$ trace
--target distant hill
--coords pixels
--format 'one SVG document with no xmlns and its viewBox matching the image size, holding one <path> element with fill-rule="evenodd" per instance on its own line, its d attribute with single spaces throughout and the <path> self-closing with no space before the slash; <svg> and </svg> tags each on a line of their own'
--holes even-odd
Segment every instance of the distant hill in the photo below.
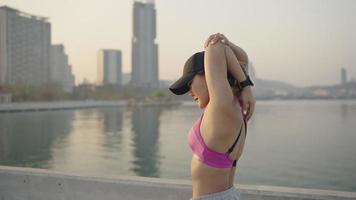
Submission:
<svg viewBox="0 0 356 200">
<path fill-rule="evenodd" d="M 343 85 L 339 84 L 334 85 L 318 86 L 298 87 L 286 82 L 273 80 L 269 80 L 257 78 L 252 78 L 253 83 L 254 81 L 253 93 L 256 100 L 263 99 L 341 99 L 356 98 L 356 82 L 349 82 Z M 188 100 L 192 100 L 189 95 L 176 96 L 170 93 L 173 99 Z"/>
<path fill-rule="evenodd" d="M 270 98 L 278 96 L 286 96 L 292 94 L 297 93 L 303 89 L 299 88 L 291 84 L 281 81 L 258 79 L 254 80 L 255 85 L 254 90 L 254 96 L 258 99 L 263 99 Z"/>
</svg>

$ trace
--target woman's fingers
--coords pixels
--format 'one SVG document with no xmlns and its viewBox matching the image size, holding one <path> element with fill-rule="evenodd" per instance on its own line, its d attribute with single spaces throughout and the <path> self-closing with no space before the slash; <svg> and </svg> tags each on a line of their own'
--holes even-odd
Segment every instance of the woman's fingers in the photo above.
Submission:
<svg viewBox="0 0 356 200">
<path fill-rule="evenodd" d="M 224 34 L 217 33 L 215 34 L 214 34 L 210 36 L 209 37 L 206 41 L 204 45 L 204 48 L 207 48 L 210 44 L 214 44 L 218 42 L 218 41 L 225 40 L 226 43 L 226 39 L 227 40 L 225 36 L 222 35 Z"/>
<path fill-rule="evenodd" d="M 242 94 L 243 101 L 243 105 L 242 106 L 244 118 L 248 121 L 252 116 L 254 112 L 255 106 L 255 101 L 252 95 L 247 92 Z"/>
<path fill-rule="evenodd" d="M 210 35 L 209 37 L 205 42 L 204 46 L 205 48 L 208 47 L 209 44 L 213 38 L 214 38 L 216 34 L 212 34 L 214 35 Z"/>
<path fill-rule="evenodd" d="M 248 101 L 246 104 L 246 109 L 244 109 L 245 113 L 244 111 L 244 116 L 247 121 L 248 121 L 250 116 L 249 117 L 250 113 L 250 109 L 251 107 Z"/>
<path fill-rule="evenodd" d="M 248 106 L 248 101 L 243 101 L 243 113 L 245 117 L 247 116 L 249 105 Z"/>
<path fill-rule="evenodd" d="M 227 39 L 225 35 L 221 34 L 222 39 L 224 42 L 223 43 L 228 45 L 229 44 L 229 40 Z"/>
<path fill-rule="evenodd" d="M 210 35 L 207 40 L 206 40 L 204 44 L 204 48 L 206 48 L 211 40 L 213 36 L 214 35 Z"/>
<path fill-rule="evenodd" d="M 222 34 L 218 33 L 216 34 L 215 35 L 215 36 L 212 40 L 211 44 L 214 44 L 223 39 Z"/>
<path fill-rule="evenodd" d="M 217 42 L 216 41 L 220 38 L 220 33 L 216 33 L 214 36 L 213 41 Z"/>
<path fill-rule="evenodd" d="M 254 111 L 255 104 L 253 101 L 248 103 L 249 104 L 247 114 L 246 112 L 246 117 L 248 121 L 251 117 Z"/>
</svg>

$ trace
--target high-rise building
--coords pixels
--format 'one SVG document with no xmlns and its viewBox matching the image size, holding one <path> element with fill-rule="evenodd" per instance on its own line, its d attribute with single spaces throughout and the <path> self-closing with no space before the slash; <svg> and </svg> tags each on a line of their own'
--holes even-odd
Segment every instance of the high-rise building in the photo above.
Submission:
<svg viewBox="0 0 356 200">
<path fill-rule="evenodd" d="M 71 67 L 68 62 L 68 57 L 65 52 L 64 47 L 61 43 L 56 45 L 52 45 L 51 48 L 51 53 L 50 78 L 50 82 L 57 83 L 66 91 L 71 92 L 75 84 L 75 78 L 73 74 L 72 75 L 72 71 Z"/>
<path fill-rule="evenodd" d="M 76 78 L 75 80 L 75 75 L 73 74 L 72 65 L 69 65 L 69 68 L 70 72 L 71 72 L 69 77 L 71 78 L 69 78 L 70 82 L 69 82 L 74 88 L 75 86 L 75 82 Z"/>
<path fill-rule="evenodd" d="M 159 84 L 158 69 L 158 46 L 155 42 L 156 34 L 156 14 L 155 5 L 153 0 L 150 0 L 145 3 L 136 1 L 134 2 L 133 13 L 133 26 L 132 49 L 132 74 L 131 85 L 138 87 L 142 87 L 157 88 Z"/>
<path fill-rule="evenodd" d="M 347 81 L 347 72 L 345 68 L 341 68 L 341 84 L 344 85 Z"/>
<path fill-rule="evenodd" d="M 5 6 L 0 7 L 0 84 L 7 84 L 24 83 L 34 85 L 40 85 L 48 82 L 49 80 L 50 53 L 51 35 L 51 26 L 46 18 L 37 16 L 31 15 L 9 7 Z"/>
<path fill-rule="evenodd" d="M 121 86 L 122 84 L 122 54 L 120 50 L 115 50 L 103 49 L 105 50 L 100 50 L 98 53 L 98 84 L 101 85 L 108 85 L 108 84 Z"/>
</svg>

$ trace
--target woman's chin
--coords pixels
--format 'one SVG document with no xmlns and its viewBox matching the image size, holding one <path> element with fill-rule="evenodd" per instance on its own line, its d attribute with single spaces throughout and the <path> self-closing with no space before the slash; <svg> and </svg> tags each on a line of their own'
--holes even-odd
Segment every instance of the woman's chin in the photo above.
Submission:
<svg viewBox="0 0 356 200">
<path fill-rule="evenodd" d="M 201 105 L 199 100 L 196 101 L 196 102 L 199 108 L 201 108 Z"/>
<path fill-rule="evenodd" d="M 203 109 L 207 106 L 198 100 L 197 101 L 198 107 L 201 109 Z"/>
</svg>

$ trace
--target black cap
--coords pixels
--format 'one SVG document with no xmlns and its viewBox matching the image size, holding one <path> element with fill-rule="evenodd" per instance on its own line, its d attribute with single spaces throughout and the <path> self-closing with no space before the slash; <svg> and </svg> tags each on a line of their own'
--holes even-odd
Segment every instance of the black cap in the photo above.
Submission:
<svg viewBox="0 0 356 200">
<path fill-rule="evenodd" d="M 182 77 L 172 84 L 169 88 L 173 93 L 177 95 L 181 95 L 186 93 L 191 89 L 188 85 L 189 82 L 193 79 L 195 75 L 199 73 L 204 72 L 204 51 L 200 52 L 196 52 L 193 56 L 189 58 L 185 64 Z"/>
</svg>

